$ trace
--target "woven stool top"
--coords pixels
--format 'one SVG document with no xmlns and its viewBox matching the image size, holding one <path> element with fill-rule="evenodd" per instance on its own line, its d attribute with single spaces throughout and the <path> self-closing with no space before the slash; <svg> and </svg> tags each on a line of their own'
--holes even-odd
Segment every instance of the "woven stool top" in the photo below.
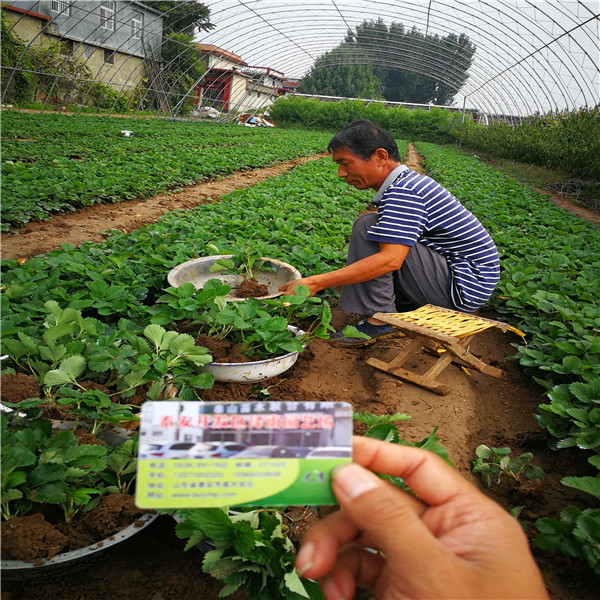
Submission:
<svg viewBox="0 0 600 600">
<path fill-rule="evenodd" d="M 514 327 L 504 323 L 465 313 L 432 305 L 425 305 L 413 311 L 401 313 L 384 313 L 386 316 L 422 327 L 457 338 L 462 338 L 485 330 L 494 327 L 500 328 L 503 332 L 509 330 L 525 338 L 524 333 Z"/>
</svg>

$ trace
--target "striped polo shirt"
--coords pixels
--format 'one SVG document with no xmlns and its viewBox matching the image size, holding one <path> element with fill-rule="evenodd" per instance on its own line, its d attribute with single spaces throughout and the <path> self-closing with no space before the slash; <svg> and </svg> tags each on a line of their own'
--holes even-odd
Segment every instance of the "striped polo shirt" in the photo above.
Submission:
<svg viewBox="0 0 600 600">
<path fill-rule="evenodd" d="M 417 241 L 446 257 L 451 276 L 450 288 L 452 301 L 458 310 L 472 312 L 485 303 L 491 295 L 499 279 L 499 259 L 496 247 L 491 237 L 474 215 L 470 212 L 449 192 L 430 177 L 411 171 L 403 164 L 391 171 L 372 201 L 378 208 L 377 222 L 367 231 L 366 238 L 376 242 L 400 244 L 412 247 Z"/>
</svg>

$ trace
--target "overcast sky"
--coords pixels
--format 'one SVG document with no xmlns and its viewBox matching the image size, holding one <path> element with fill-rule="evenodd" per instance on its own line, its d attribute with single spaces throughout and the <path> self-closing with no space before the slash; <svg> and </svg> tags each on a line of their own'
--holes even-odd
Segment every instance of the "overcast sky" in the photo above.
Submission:
<svg viewBox="0 0 600 600">
<path fill-rule="evenodd" d="M 284 0 L 202 0 L 211 10 L 211 20 L 216 26 L 213 31 L 196 36 L 199 42 L 210 43 L 237 54 L 249 65 L 275 68 L 291 78 L 299 78 L 308 72 L 317 57 L 337 46 L 343 39 L 348 28 L 353 29 L 363 21 L 381 18 L 388 24 L 394 22 L 442 36 L 452 33 L 467 35 L 477 48 L 469 80 L 454 101 L 459 106 L 476 107 L 487 112 L 519 114 L 593 106 L 600 101 L 600 53 L 599 28 L 600 0 L 489 0 L 482 2 L 471 0 L 306 0 L 299 2 Z"/>
</svg>

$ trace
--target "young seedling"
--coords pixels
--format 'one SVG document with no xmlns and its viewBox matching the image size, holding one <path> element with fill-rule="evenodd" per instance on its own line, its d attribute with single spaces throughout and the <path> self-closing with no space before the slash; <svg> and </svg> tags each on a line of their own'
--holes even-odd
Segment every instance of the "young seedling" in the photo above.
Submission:
<svg viewBox="0 0 600 600">
<path fill-rule="evenodd" d="M 530 452 L 526 452 L 515 458 L 510 457 L 511 449 L 507 447 L 499 448 L 495 448 L 484 445 L 479 445 L 476 450 L 477 459 L 471 461 L 472 465 L 472 472 L 476 473 L 480 473 L 485 480 L 488 488 L 490 487 L 493 479 L 499 484 L 503 476 L 507 476 L 513 479 L 519 483 L 523 474 L 528 480 L 541 479 L 545 476 L 543 469 L 532 464 L 533 454 Z"/>
<path fill-rule="evenodd" d="M 256 271 L 275 271 L 269 266 L 268 261 L 262 260 L 262 257 L 265 252 L 264 245 L 256 243 L 250 243 L 239 249 L 231 258 L 225 258 L 217 260 L 210 268 L 210 272 L 216 272 L 223 271 L 228 274 L 240 274 L 244 279 L 251 280 L 255 280 L 255 275 Z M 208 247 L 213 251 L 220 253 L 219 248 L 209 243 Z"/>
<path fill-rule="evenodd" d="M 72 431 L 53 432 L 51 422 L 39 418 L 16 427 L 9 427 L 8 419 L 2 414 L 2 516 L 6 518 L 27 513 L 33 503 L 61 505 L 66 523 L 70 522 L 78 512 L 91 509 L 104 491 L 100 473 L 106 469 L 107 448 L 99 445 L 80 444 Z"/>
<path fill-rule="evenodd" d="M 365 423 L 368 427 L 365 436 L 396 444 L 421 448 L 428 450 L 436 454 L 453 466 L 444 447 L 437 443 L 441 439 L 436 435 L 438 428 L 436 426 L 428 437 L 418 442 L 410 443 L 400 438 L 395 422 L 402 421 L 409 421 L 413 418 L 403 413 L 398 413 L 391 415 L 375 415 L 369 412 L 361 413 L 356 411 L 353 416 L 353 420 Z M 380 477 L 407 491 L 412 492 L 402 478 L 397 477 L 385 474 L 379 474 Z"/>
<path fill-rule="evenodd" d="M 175 527 L 177 536 L 187 540 L 185 551 L 207 539 L 214 544 L 215 549 L 207 552 L 202 564 L 202 570 L 225 584 L 219 595 L 223 597 L 243 587 L 246 597 L 250 600 L 262 600 L 269 599 L 294 600 L 323 597 L 316 582 L 300 578 L 295 569 L 295 551 L 292 543 L 285 533 L 281 514 L 278 510 L 262 509 L 256 510 L 209 508 L 177 511 L 181 522 Z"/>
</svg>

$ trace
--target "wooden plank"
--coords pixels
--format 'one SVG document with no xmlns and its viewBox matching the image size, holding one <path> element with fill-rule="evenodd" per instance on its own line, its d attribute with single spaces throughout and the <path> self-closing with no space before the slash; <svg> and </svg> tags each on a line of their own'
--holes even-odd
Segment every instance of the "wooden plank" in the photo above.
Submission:
<svg viewBox="0 0 600 600">
<path fill-rule="evenodd" d="M 399 367 L 393 368 L 389 368 L 388 363 L 375 358 L 368 358 L 365 362 L 371 366 L 372 366 L 399 378 L 414 383 L 439 395 L 446 395 L 451 391 L 449 387 L 431 379 L 427 379 L 423 376 Z"/>
<path fill-rule="evenodd" d="M 469 352 L 469 350 L 456 343 L 446 347 L 448 352 L 452 352 L 460 361 L 465 363 L 469 366 L 487 375 L 497 378 L 502 378 L 504 375 L 503 371 L 487 364 Z"/>
<path fill-rule="evenodd" d="M 423 375 L 424 380 L 435 380 L 438 375 L 452 362 L 455 357 L 448 351 L 441 355 L 431 368 L 426 371 Z"/>
<path fill-rule="evenodd" d="M 405 348 L 401 350 L 399 354 L 387 363 L 390 367 L 399 367 L 403 366 L 412 355 L 419 351 L 423 343 L 423 338 L 420 336 L 416 336 L 418 337 L 413 338 L 409 344 Z"/>
</svg>

